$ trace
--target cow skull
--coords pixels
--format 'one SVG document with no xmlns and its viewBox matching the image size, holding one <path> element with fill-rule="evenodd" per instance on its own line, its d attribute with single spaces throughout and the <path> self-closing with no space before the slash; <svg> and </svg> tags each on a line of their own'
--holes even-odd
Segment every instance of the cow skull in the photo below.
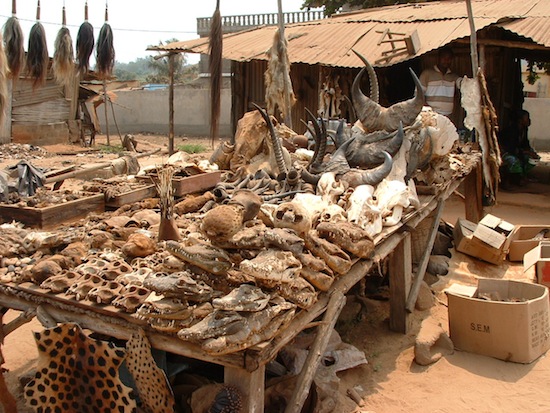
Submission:
<svg viewBox="0 0 550 413">
<path fill-rule="evenodd" d="M 320 196 L 326 203 L 333 204 L 337 203 L 341 195 L 345 192 L 346 188 L 344 181 L 336 181 L 335 177 L 337 173 L 333 172 L 327 172 L 322 174 L 319 180 L 317 185 L 316 194 Z"/>
<path fill-rule="evenodd" d="M 348 199 L 347 213 L 348 221 L 361 227 L 373 238 L 382 231 L 382 219 L 381 212 L 377 205 L 374 195 L 375 190 L 373 186 L 369 185 L 358 185 Z"/>
</svg>

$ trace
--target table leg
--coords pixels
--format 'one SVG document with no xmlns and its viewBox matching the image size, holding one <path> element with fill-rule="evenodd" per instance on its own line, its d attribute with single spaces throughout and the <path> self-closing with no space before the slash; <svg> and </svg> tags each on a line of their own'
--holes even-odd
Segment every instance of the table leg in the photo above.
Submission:
<svg viewBox="0 0 550 413">
<path fill-rule="evenodd" d="M 265 373 L 265 365 L 261 365 L 259 368 L 251 372 L 246 370 L 233 367 L 224 367 L 224 382 L 225 384 L 234 386 L 241 390 L 244 397 L 243 402 L 243 407 L 241 411 L 244 413 L 264 413 L 264 407 Z"/>
</svg>

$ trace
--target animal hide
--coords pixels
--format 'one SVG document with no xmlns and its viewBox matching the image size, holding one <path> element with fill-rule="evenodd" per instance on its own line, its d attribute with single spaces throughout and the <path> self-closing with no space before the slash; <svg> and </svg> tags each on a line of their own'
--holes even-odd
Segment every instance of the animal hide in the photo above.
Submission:
<svg viewBox="0 0 550 413">
<path fill-rule="evenodd" d="M 100 31 L 97 42 L 96 49 L 96 69 L 100 78 L 105 79 L 111 76 L 115 61 L 115 52 L 113 42 L 113 33 L 109 24 L 105 22 Z"/>
<path fill-rule="evenodd" d="M 480 79 L 484 79 L 484 75 L 480 73 L 480 78 L 472 79 L 466 77 L 462 80 L 461 91 L 461 104 L 466 112 L 466 116 L 464 120 L 464 125 L 470 130 L 476 130 L 476 134 L 482 153 L 482 160 L 484 181 L 489 191 L 490 196 L 494 197 L 494 195 L 499 177 L 499 168 L 501 161 L 499 148 L 496 139 L 496 132 L 492 129 L 487 128 L 489 108 L 482 100 L 483 94 L 480 85 Z"/>
<path fill-rule="evenodd" d="M 279 30 L 275 32 L 273 43 L 269 53 L 268 69 L 265 73 L 266 94 L 265 98 L 267 106 L 267 112 L 271 115 L 276 116 L 275 109 L 277 106 L 280 112 L 283 116 L 290 110 L 285 100 L 285 93 L 290 97 L 289 102 L 291 108 L 296 100 L 292 87 L 292 82 L 290 76 L 290 63 L 287 52 L 287 42 L 285 38 L 281 38 Z"/>
</svg>

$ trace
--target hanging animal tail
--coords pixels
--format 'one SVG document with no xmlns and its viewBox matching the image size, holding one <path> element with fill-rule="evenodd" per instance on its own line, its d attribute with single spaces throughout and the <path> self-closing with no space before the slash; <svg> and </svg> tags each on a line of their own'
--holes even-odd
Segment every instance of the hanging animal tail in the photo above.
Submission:
<svg viewBox="0 0 550 413">
<path fill-rule="evenodd" d="M 88 4 L 86 1 L 85 6 L 85 20 L 80 27 L 77 36 L 76 44 L 77 66 L 79 73 L 84 74 L 88 72 L 89 68 L 89 60 L 93 51 L 95 41 L 93 27 L 88 21 Z"/>
<path fill-rule="evenodd" d="M 24 35 L 18 19 L 16 16 L 16 0 L 12 0 L 12 15 L 6 22 L 4 28 L 4 37 L 5 51 L 7 59 L 7 63 L 13 80 L 18 79 L 19 75 L 25 64 Z"/>
<path fill-rule="evenodd" d="M 96 48 L 96 70 L 100 78 L 105 79 L 111 76 L 114 67 L 115 59 L 115 54 L 113 37 L 113 33 L 111 27 L 108 23 L 108 7 L 106 2 L 105 17 L 105 22 L 102 27 L 98 36 Z"/>
<path fill-rule="evenodd" d="M 6 104 L 8 100 L 7 83 L 7 70 L 8 72 L 7 59 L 4 47 L 3 42 L 0 35 L 0 124 L 4 123 L 3 122 L 6 110 Z"/>
<path fill-rule="evenodd" d="M 65 5 L 63 5 L 62 14 L 62 26 L 57 35 L 54 46 L 55 48 L 53 59 L 53 71 L 56 82 L 67 85 L 70 83 L 73 76 L 74 66 L 74 53 L 71 35 L 69 30 L 66 26 L 66 14 Z"/>
<path fill-rule="evenodd" d="M 216 8 L 212 18 L 209 42 L 209 65 L 211 92 L 211 122 L 210 131 L 212 147 L 214 147 L 214 143 L 219 134 L 219 125 L 221 106 L 221 92 L 222 70 L 222 57 L 223 37 L 221 17 L 219 6 L 219 0 L 217 0 Z"/>
<path fill-rule="evenodd" d="M 43 26 L 40 22 L 40 0 L 38 0 L 37 5 L 36 22 L 31 29 L 29 36 L 27 56 L 27 70 L 31 77 L 34 78 L 33 87 L 36 87 L 44 84 L 46 79 L 49 62 L 49 57 L 45 30 Z"/>
</svg>

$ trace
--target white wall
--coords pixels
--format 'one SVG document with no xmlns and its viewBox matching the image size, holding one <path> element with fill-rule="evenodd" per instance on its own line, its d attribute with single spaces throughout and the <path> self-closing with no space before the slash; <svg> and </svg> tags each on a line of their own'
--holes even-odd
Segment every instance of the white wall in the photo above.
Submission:
<svg viewBox="0 0 550 413">
<path fill-rule="evenodd" d="M 522 108 L 530 112 L 531 121 L 531 125 L 529 129 L 529 136 L 531 144 L 536 151 L 550 151 L 550 98 L 527 98 L 526 97 Z"/>
<path fill-rule="evenodd" d="M 116 95 L 114 102 L 115 119 L 121 134 L 130 133 L 147 133 L 168 135 L 169 129 L 169 89 L 160 90 L 141 90 L 113 91 Z M 174 92 L 174 127 L 176 136 L 210 136 L 210 90 L 206 88 L 196 88 L 181 86 L 176 86 Z M 220 136 L 227 137 L 231 134 L 230 116 L 231 110 L 231 88 L 222 89 L 221 96 Z M 110 106 L 107 115 L 109 122 L 109 132 L 111 136 L 117 136 L 117 130 Z M 102 104 L 97 110 L 102 132 L 105 133 L 105 109 Z"/>
</svg>

